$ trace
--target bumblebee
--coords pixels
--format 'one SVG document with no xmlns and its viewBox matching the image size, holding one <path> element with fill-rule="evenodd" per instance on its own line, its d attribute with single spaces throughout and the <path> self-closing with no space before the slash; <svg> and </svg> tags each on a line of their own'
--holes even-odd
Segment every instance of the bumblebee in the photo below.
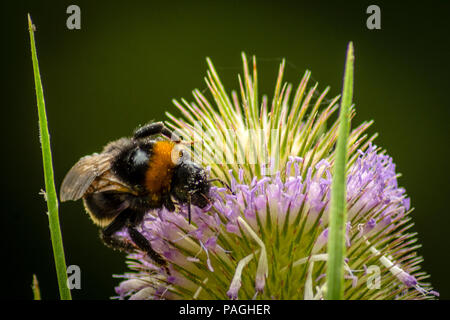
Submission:
<svg viewBox="0 0 450 320">
<path fill-rule="evenodd" d="M 175 211 L 175 204 L 187 204 L 189 221 L 191 221 L 191 204 L 204 209 L 211 201 L 209 193 L 212 181 L 219 181 L 225 183 L 218 179 L 208 180 L 205 170 L 199 165 L 191 161 L 187 152 L 181 148 L 181 139 L 161 122 L 148 124 L 136 130 L 131 138 L 121 138 L 106 145 L 101 153 L 97 153 L 81 158 L 70 170 L 65 177 L 61 186 L 60 195 L 60 201 L 77 200 L 82 198 L 86 210 L 95 224 L 101 227 L 100 237 L 106 245 L 127 252 L 139 249 L 147 253 L 154 262 L 163 267 L 168 271 L 166 262 L 157 252 L 153 250 L 150 243 L 135 227 L 142 222 L 145 214 L 150 210 L 164 207 L 171 212 Z M 123 228 L 127 229 L 132 242 L 120 238 L 114 234 Z M 161 136 L 154 140 L 150 139 L 156 135 Z"/>
</svg>

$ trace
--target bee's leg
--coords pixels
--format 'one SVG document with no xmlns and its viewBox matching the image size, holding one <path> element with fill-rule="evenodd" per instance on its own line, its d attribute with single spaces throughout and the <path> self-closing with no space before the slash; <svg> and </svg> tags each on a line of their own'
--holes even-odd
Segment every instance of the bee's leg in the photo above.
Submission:
<svg viewBox="0 0 450 320">
<path fill-rule="evenodd" d="M 163 205 L 167 210 L 171 212 L 175 211 L 175 207 L 174 203 L 171 198 L 170 195 L 168 195 L 163 198 Z"/>
<path fill-rule="evenodd" d="M 128 228 L 128 232 L 132 240 L 139 248 L 141 250 L 147 253 L 153 261 L 154 261 L 159 265 L 166 267 L 167 263 L 168 262 L 155 251 L 153 249 L 151 246 L 149 241 L 138 231 L 134 228 L 135 227 L 130 226 Z"/>
<path fill-rule="evenodd" d="M 131 239 L 134 243 L 140 250 L 145 252 L 155 263 L 163 267 L 168 275 L 170 272 L 167 266 L 167 261 L 159 254 L 153 249 L 149 241 L 137 230 L 136 230 L 135 226 L 141 223 L 144 217 L 145 211 L 133 211 L 129 210 L 130 214 L 128 215 L 127 226 L 128 233 Z"/>
<path fill-rule="evenodd" d="M 150 136 L 160 134 L 167 137 L 173 141 L 175 142 L 179 142 L 181 141 L 180 137 L 173 132 L 165 126 L 163 122 L 158 122 L 154 123 L 151 123 L 137 129 L 134 133 L 133 138 L 136 139 L 144 138 Z"/>
<path fill-rule="evenodd" d="M 100 235 L 101 238 L 106 245 L 114 249 L 118 249 L 118 250 L 127 252 L 131 252 L 136 249 L 135 245 L 129 241 L 119 238 L 114 234 L 119 231 L 127 225 L 128 218 L 127 213 L 121 212 L 108 226 L 101 230 Z"/>
</svg>

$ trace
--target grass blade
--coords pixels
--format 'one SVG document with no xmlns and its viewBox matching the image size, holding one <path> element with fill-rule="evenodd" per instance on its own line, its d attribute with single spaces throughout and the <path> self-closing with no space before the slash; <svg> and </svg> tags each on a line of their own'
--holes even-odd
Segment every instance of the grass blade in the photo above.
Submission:
<svg viewBox="0 0 450 320">
<path fill-rule="evenodd" d="M 350 123 L 350 108 L 352 103 L 353 87 L 354 53 L 352 41 L 348 46 L 344 77 L 343 90 L 339 120 L 339 127 L 331 192 L 330 217 L 330 223 L 328 247 L 327 286 L 327 299 L 334 300 L 339 300 L 343 299 L 344 287 L 344 274 L 345 240 L 347 214 L 346 209 L 346 176 L 347 146 Z"/>
<path fill-rule="evenodd" d="M 34 26 L 28 14 L 28 25 L 30 36 L 31 50 L 37 102 L 39 121 L 40 138 L 42 151 L 45 182 L 46 198 L 48 210 L 48 214 L 50 231 L 56 269 L 61 300 L 71 300 L 71 294 L 67 284 L 67 279 L 66 266 L 58 213 L 58 203 L 54 180 L 50 142 L 44 98 L 38 63 L 34 35 Z"/>
<path fill-rule="evenodd" d="M 41 295 L 39 285 L 37 278 L 35 274 L 33 274 L 32 285 L 33 299 L 36 300 L 41 300 Z"/>
</svg>

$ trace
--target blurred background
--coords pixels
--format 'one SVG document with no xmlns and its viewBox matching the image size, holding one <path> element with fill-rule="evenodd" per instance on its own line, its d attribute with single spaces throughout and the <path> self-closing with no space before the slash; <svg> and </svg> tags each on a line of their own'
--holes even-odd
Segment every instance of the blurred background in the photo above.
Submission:
<svg viewBox="0 0 450 320">
<path fill-rule="evenodd" d="M 257 56 L 261 92 L 272 96 L 278 65 L 283 57 L 287 59 L 285 79 L 297 84 L 306 69 L 312 70 L 312 81 L 318 81 L 320 89 L 331 86 L 329 98 L 340 94 L 347 42 L 354 41 L 356 55 L 354 99 L 357 115 L 354 125 L 370 118 L 376 121 L 369 133 L 380 132 L 375 143 L 386 148 L 397 164 L 397 171 L 403 173 L 400 182 L 412 199 L 414 228 L 423 247 L 418 252 L 424 256 L 423 269 L 431 274 L 431 282 L 444 299 L 450 298 L 449 215 L 448 198 L 449 80 L 449 3 L 445 1 L 428 1 L 420 6 L 410 3 L 307 1 L 229 1 L 188 2 L 135 1 L 131 2 L 95 1 L 5 1 L 1 3 L 2 61 L 2 189 L 3 207 L 1 211 L 2 298 L 32 299 L 30 287 L 33 273 L 37 273 L 43 299 L 58 299 L 58 292 L 44 199 L 39 193 L 44 186 L 36 104 L 26 14 L 30 13 L 37 30 L 35 34 L 52 144 L 57 190 L 65 174 L 80 157 L 100 150 L 106 142 L 131 134 L 134 128 L 151 120 L 165 120 L 164 111 L 177 112 L 170 100 L 183 97 L 190 101 L 193 88 L 205 89 L 206 56 L 211 57 L 227 89 L 238 89 L 237 74 L 241 72 L 241 51 Z M 60 204 L 60 217 L 67 264 L 80 266 L 82 275 L 81 290 L 72 290 L 74 299 L 109 299 L 119 281 L 111 276 L 127 271 L 123 255 L 104 246 L 98 236 L 98 229 L 84 212 L 81 201 Z M 366 9 L 372 3 L 381 7 L 381 30 L 368 30 Z M 68 30 L 66 8 L 75 3 L 81 8 L 81 30 Z"/>
</svg>

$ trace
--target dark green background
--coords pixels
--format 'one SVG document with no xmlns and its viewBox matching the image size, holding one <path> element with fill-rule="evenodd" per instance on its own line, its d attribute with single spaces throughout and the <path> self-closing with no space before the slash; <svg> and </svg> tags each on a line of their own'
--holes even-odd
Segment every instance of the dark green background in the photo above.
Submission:
<svg viewBox="0 0 450 320">
<path fill-rule="evenodd" d="M 67 170 L 82 156 L 99 150 L 107 141 L 130 134 L 137 125 L 153 119 L 164 120 L 164 110 L 175 111 L 170 99 L 184 97 L 191 101 L 191 89 L 206 89 L 203 79 L 206 69 L 205 56 L 211 56 L 227 88 L 237 88 L 237 73 L 241 71 L 240 51 L 257 55 L 262 92 L 271 95 L 280 58 L 287 58 L 286 79 L 297 84 L 305 69 L 310 69 L 314 80 L 319 81 L 321 89 L 331 85 L 331 98 L 340 92 L 347 42 L 354 41 L 356 55 L 354 100 L 357 106 L 356 124 L 368 118 L 376 121 L 370 132 L 380 132 L 376 143 L 386 148 L 397 164 L 397 170 L 403 174 L 400 184 L 406 188 L 416 209 L 413 215 L 422 248 L 418 252 L 426 258 L 422 268 L 432 275 L 432 282 L 443 298 L 450 298 L 449 230 L 448 145 L 449 94 L 448 1 L 428 1 L 422 6 L 406 2 L 400 3 L 369 2 L 299 1 L 295 2 L 241 1 L 190 3 L 113 2 L 63 1 L 6 1 L 1 4 L 2 60 L 2 170 L 2 223 L 1 295 L 9 298 L 32 299 L 30 285 L 33 272 L 37 274 L 44 299 L 57 299 L 58 293 L 45 204 L 38 191 L 44 187 L 38 131 L 38 124 L 26 15 L 29 11 L 37 27 L 36 38 L 53 151 L 56 183 L 58 188 Z M 103 246 L 98 237 L 98 230 L 83 211 L 82 203 L 60 204 L 60 216 L 67 263 L 80 265 L 82 273 L 82 289 L 72 291 L 75 299 L 106 299 L 114 294 L 113 287 L 119 282 L 111 276 L 125 271 L 124 256 Z M 382 15 L 382 30 L 371 31 L 366 28 L 366 7 L 373 3 L 380 4 Z M 82 30 L 71 31 L 66 28 L 66 7 L 73 3 L 81 7 Z"/>
</svg>

